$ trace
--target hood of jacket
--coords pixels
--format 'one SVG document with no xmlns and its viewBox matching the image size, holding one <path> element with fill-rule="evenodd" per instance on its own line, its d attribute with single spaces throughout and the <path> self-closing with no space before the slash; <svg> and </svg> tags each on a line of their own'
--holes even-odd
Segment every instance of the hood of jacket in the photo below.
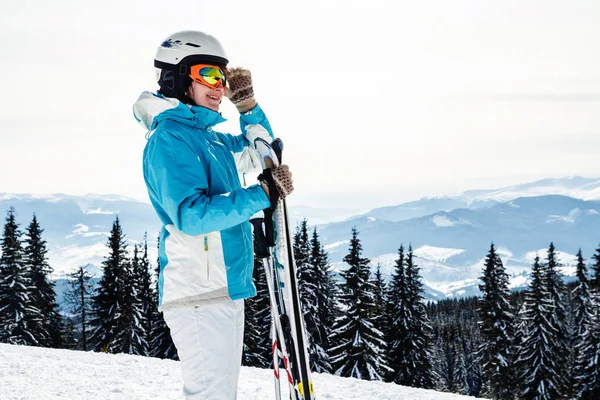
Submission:
<svg viewBox="0 0 600 400">
<path fill-rule="evenodd" d="M 225 121 L 221 114 L 217 112 L 201 106 L 190 106 L 176 99 L 165 97 L 160 94 L 144 91 L 133 105 L 133 109 L 134 117 L 146 131 L 153 131 L 162 120 L 172 120 L 194 128 L 207 129 Z"/>
</svg>

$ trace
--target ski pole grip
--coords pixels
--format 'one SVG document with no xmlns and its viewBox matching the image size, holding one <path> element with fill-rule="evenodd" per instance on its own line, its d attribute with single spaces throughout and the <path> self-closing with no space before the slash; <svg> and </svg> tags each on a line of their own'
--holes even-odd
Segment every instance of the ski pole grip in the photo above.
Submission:
<svg viewBox="0 0 600 400">
<path fill-rule="evenodd" d="M 277 138 L 272 142 L 271 146 L 277 157 L 280 165 L 282 163 L 282 159 L 283 143 L 281 139 Z"/>
<path fill-rule="evenodd" d="M 255 257 L 261 259 L 269 257 L 269 252 L 267 243 L 267 239 L 263 230 L 264 218 L 254 218 L 249 221 L 253 225 L 254 241 L 254 247 Z"/>
<path fill-rule="evenodd" d="M 266 245 L 269 247 L 274 247 L 275 245 L 274 231 L 273 220 L 273 210 L 270 208 L 263 210 L 264 216 L 265 237 Z"/>
</svg>

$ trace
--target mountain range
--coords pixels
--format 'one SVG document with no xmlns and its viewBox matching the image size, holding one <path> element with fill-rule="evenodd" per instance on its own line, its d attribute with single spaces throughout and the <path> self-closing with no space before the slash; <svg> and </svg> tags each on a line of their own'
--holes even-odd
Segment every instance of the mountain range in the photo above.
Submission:
<svg viewBox="0 0 600 400">
<path fill-rule="evenodd" d="M 365 256 L 370 258 L 373 266 L 380 264 L 385 277 L 391 274 L 399 245 L 412 246 L 426 285 L 426 293 L 429 298 L 477 294 L 477 279 L 481 272 L 483 261 L 492 242 L 496 245 L 511 277 L 511 286 L 518 288 L 526 285 L 531 262 L 536 253 L 543 257 L 550 241 L 556 244 L 566 277 L 573 275 L 574 255 L 580 247 L 588 260 L 600 242 L 600 179 L 569 177 L 544 180 L 492 190 L 479 190 L 441 196 L 429 197 L 395 206 L 378 208 L 356 215 L 351 208 L 333 210 L 299 206 L 290 208 L 293 226 L 302 218 L 307 218 L 309 225 L 316 225 L 334 268 L 344 269 L 343 258 L 347 252 L 352 228 L 358 229 Z M 106 243 L 113 221 L 117 215 L 130 244 L 141 242 L 147 231 L 151 260 L 156 258 L 156 237 L 161 226 L 150 204 L 133 199 L 115 195 L 98 195 L 74 196 L 61 194 L 41 195 L 0 193 L 0 211 L 15 206 L 18 221 L 24 228 L 35 213 L 42 227 L 49 247 L 49 258 L 57 279 L 81 265 L 91 264 L 101 274 L 99 267 L 107 251 Z"/>
</svg>

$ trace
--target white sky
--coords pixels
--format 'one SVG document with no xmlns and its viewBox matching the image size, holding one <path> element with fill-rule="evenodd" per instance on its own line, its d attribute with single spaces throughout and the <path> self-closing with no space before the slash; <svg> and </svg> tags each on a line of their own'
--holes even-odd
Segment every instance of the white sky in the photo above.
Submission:
<svg viewBox="0 0 600 400">
<path fill-rule="evenodd" d="M 221 39 L 233 66 L 246 66 L 252 70 L 257 98 L 286 146 L 284 160 L 293 170 L 296 188 L 292 203 L 328 207 L 371 207 L 395 204 L 426 195 L 505 185 L 542 178 L 572 175 L 600 177 L 600 41 L 600 2 L 595 0 L 409 1 L 241 1 L 46 1 L 3 1 L 0 28 L 0 71 L 3 79 L 0 109 L 0 192 L 31 193 L 114 193 L 147 199 L 140 167 L 145 133 L 132 116 L 131 106 L 143 90 L 155 90 L 153 59 L 157 45 L 172 32 L 187 29 L 203 30 Z M 221 111 L 230 120 L 219 129 L 238 133 L 236 110 L 225 100 Z"/>
</svg>

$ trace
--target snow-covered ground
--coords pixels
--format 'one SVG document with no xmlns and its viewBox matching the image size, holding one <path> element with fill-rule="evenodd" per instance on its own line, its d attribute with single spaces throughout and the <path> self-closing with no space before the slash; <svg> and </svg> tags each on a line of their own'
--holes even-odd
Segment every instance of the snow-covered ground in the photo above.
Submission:
<svg viewBox="0 0 600 400">
<path fill-rule="evenodd" d="M 143 400 L 158 399 L 163 400 L 182 399 L 179 362 L 127 355 L 115 355 L 0 344 L 0 400 L 65 400 L 78 399 L 87 400 L 138 399 Z M 371 382 L 316 373 L 313 377 L 317 400 L 430 400 L 456 400 L 474 398 L 452 394 L 411 388 L 383 382 Z M 242 367 L 238 395 L 238 400 L 263 400 L 274 399 L 273 374 L 270 370 Z"/>
</svg>

